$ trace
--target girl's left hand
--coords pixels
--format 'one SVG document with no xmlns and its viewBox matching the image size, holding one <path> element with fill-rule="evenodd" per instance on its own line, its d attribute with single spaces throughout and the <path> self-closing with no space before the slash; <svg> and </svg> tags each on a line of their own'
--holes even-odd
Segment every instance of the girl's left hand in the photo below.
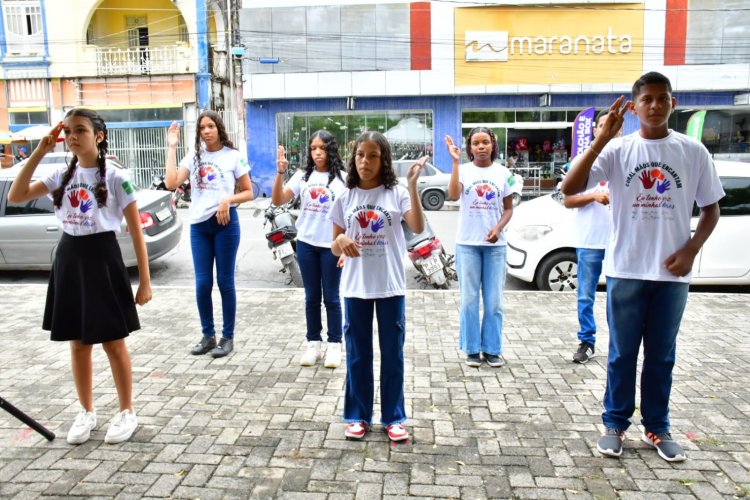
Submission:
<svg viewBox="0 0 750 500">
<path fill-rule="evenodd" d="M 143 283 L 139 285 L 135 298 L 135 301 L 137 305 L 143 306 L 152 299 L 152 292 L 151 288 L 150 283 Z"/>
<path fill-rule="evenodd" d="M 416 187 L 417 180 L 419 176 L 427 161 L 428 156 L 424 156 L 419 159 L 412 165 L 407 173 L 407 182 L 410 187 Z"/>
<path fill-rule="evenodd" d="M 489 231 L 486 240 L 487 241 L 494 244 L 498 241 L 500 232 L 497 228 L 493 228 L 493 229 Z"/>
<path fill-rule="evenodd" d="M 337 268 L 341 269 L 342 268 L 344 267 L 345 259 L 346 259 L 346 255 L 342 254 L 343 255 L 340 255 L 338 260 L 337 263 Z"/>
<path fill-rule="evenodd" d="M 228 224 L 230 220 L 229 207 L 230 209 L 229 203 L 227 199 L 223 199 L 219 204 L 216 214 L 217 222 L 223 226 Z"/>
</svg>

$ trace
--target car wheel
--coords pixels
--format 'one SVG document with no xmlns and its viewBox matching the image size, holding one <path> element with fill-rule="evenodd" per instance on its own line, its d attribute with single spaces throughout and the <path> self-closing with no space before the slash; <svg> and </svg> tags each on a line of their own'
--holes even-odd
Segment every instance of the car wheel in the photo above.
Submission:
<svg viewBox="0 0 750 500">
<path fill-rule="evenodd" d="M 512 206 L 515 208 L 521 201 L 521 195 L 517 193 L 512 193 Z"/>
<path fill-rule="evenodd" d="M 445 195 L 440 191 L 431 190 L 425 193 L 422 197 L 422 201 L 423 207 L 427 210 L 440 210 L 444 203 L 445 199 Z"/>
<path fill-rule="evenodd" d="M 535 282 L 538 289 L 545 291 L 574 291 L 578 289 L 577 274 L 577 261 L 576 252 L 567 250 L 555 253 L 546 257 L 540 264 L 535 278 Z"/>
</svg>

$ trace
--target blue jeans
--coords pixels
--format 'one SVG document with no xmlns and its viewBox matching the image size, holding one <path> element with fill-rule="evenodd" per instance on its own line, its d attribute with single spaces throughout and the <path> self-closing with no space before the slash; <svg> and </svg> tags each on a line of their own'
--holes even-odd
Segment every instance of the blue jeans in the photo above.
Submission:
<svg viewBox="0 0 750 500">
<path fill-rule="evenodd" d="M 330 248 L 314 246 L 298 240 L 296 244 L 297 257 L 299 264 L 305 291 L 305 306 L 307 325 L 307 333 L 306 337 L 308 341 L 321 341 L 322 324 L 321 311 L 321 299 L 323 300 L 326 310 L 328 334 L 328 342 L 340 343 L 342 338 L 342 315 L 339 288 L 342 269 L 337 267 L 338 258 L 333 255 Z"/>
<path fill-rule="evenodd" d="M 214 216 L 205 221 L 191 225 L 191 245 L 196 281 L 196 297 L 203 335 L 207 337 L 215 336 L 212 298 L 214 261 L 216 265 L 216 276 L 222 300 L 223 321 L 222 336 L 231 340 L 234 336 L 236 310 L 235 265 L 240 239 L 240 226 L 236 208 L 232 207 L 230 211 L 230 222 L 225 226 L 220 225 Z"/>
<path fill-rule="evenodd" d="M 385 426 L 404 422 L 406 418 L 404 395 L 404 357 L 403 350 L 405 338 L 405 296 L 395 296 L 390 298 L 372 299 L 344 298 L 346 321 L 345 325 L 347 374 L 345 387 L 344 418 L 345 422 L 365 422 L 368 426 L 372 424 L 374 389 L 373 358 L 373 310 L 376 310 L 378 325 L 378 337 L 381 356 L 380 377 L 381 423 Z"/>
<path fill-rule="evenodd" d="M 481 352 L 498 356 L 502 353 L 503 297 L 506 274 L 506 246 L 489 246 L 456 244 L 456 258 L 460 295 L 460 330 L 459 347 L 465 354 L 476 354 Z M 480 287 L 484 309 L 484 313 L 480 323 L 479 309 L 480 297 Z"/>
<path fill-rule="evenodd" d="M 607 379 L 602 419 L 605 427 L 626 430 L 630 424 L 630 418 L 635 410 L 636 374 L 639 349 L 643 342 L 644 359 L 641 376 L 641 405 L 642 424 L 647 431 L 655 433 L 669 432 L 669 400 L 672 382 L 672 372 L 676 355 L 676 339 L 686 303 L 689 285 L 685 283 L 623 279 L 607 277 L 607 310 L 610 333 Z"/>
<path fill-rule="evenodd" d="M 605 250 L 603 249 L 589 249 L 579 248 L 576 250 L 577 256 L 577 277 L 578 283 L 577 296 L 578 318 L 580 329 L 578 333 L 578 338 L 580 342 L 595 345 L 596 326 L 594 316 L 594 305 L 596 289 L 601 273 Z"/>
</svg>

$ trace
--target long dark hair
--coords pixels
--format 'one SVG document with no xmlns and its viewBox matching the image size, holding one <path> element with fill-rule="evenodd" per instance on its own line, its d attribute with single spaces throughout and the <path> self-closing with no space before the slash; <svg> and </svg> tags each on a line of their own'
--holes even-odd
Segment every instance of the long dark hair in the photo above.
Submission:
<svg viewBox="0 0 750 500">
<path fill-rule="evenodd" d="M 381 155 L 380 159 L 381 163 L 381 181 L 384 186 L 389 189 L 396 185 L 398 181 L 392 162 L 392 155 L 390 145 L 386 137 L 382 133 L 371 131 L 362 133 L 355 142 L 347 166 L 347 187 L 351 189 L 359 185 L 360 178 L 356 168 L 356 153 L 359 146 L 362 142 L 369 141 L 373 141 L 378 145 Z"/>
<path fill-rule="evenodd" d="M 212 120 L 215 124 L 219 135 L 219 139 L 222 145 L 229 148 L 237 150 L 237 149 L 229 138 L 223 120 L 217 112 L 210 110 L 204 110 L 199 116 L 197 120 L 194 150 L 195 151 L 194 160 L 195 163 L 194 168 L 199 168 L 201 159 L 201 146 L 200 125 L 201 121 L 204 117 Z"/>
<path fill-rule="evenodd" d="M 67 112 L 64 118 L 75 117 L 82 117 L 88 119 L 93 129 L 95 137 L 99 132 L 103 132 L 103 138 L 97 145 L 98 151 L 97 160 L 97 164 L 99 179 L 94 189 L 94 194 L 98 207 L 102 207 L 106 205 L 108 194 L 106 183 L 106 157 L 108 149 L 107 130 L 105 122 L 97 112 L 93 110 L 84 108 L 75 108 Z M 71 159 L 65 172 L 60 187 L 52 192 L 53 203 L 56 208 L 61 208 L 65 188 L 72 178 L 76 170 L 78 163 L 78 157 L 74 154 Z"/>
<path fill-rule="evenodd" d="M 311 146 L 312 142 L 315 138 L 319 138 L 324 144 L 329 168 L 329 172 L 328 186 L 337 177 L 343 181 L 341 173 L 345 168 L 339 152 L 339 147 L 333 135 L 329 132 L 325 130 L 318 130 L 311 135 L 308 141 L 307 150 L 307 159 L 303 181 L 308 181 L 311 174 L 315 169 L 315 165 L 311 153 Z"/>
<path fill-rule="evenodd" d="M 466 153 L 469 160 L 473 162 L 474 160 L 474 155 L 471 149 L 471 140 L 473 135 L 479 133 L 486 133 L 490 138 L 492 146 L 491 161 L 493 162 L 497 159 L 499 150 L 496 137 L 494 133 L 490 128 L 481 126 L 480 127 L 476 127 L 470 131 L 467 137 L 466 142 Z"/>
</svg>

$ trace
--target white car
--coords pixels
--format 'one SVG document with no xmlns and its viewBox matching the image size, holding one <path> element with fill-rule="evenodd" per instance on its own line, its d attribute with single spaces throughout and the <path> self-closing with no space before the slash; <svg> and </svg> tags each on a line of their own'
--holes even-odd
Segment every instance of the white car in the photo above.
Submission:
<svg viewBox="0 0 750 500">
<path fill-rule="evenodd" d="M 554 291 L 571 291 L 577 289 L 577 261 L 575 247 L 571 244 L 573 232 L 573 210 L 566 209 L 562 204 L 562 195 L 556 192 L 523 203 L 514 209 L 513 216 L 506 230 L 507 246 L 507 268 L 509 274 L 523 281 L 532 282 L 541 290 Z M 720 202 L 721 216 L 717 226 L 695 260 L 692 272 L 692 283 L 702 285 L 750 285 L 750 218 L 750 163 L 715 160 L 714 164 L 719 175 L 726 195 Z M 698 209 L 695 205 L 691 228 L 695 230 L 698 219 Z M 600 283 L 604 282 L 603 274 Z"/>
</svg>

